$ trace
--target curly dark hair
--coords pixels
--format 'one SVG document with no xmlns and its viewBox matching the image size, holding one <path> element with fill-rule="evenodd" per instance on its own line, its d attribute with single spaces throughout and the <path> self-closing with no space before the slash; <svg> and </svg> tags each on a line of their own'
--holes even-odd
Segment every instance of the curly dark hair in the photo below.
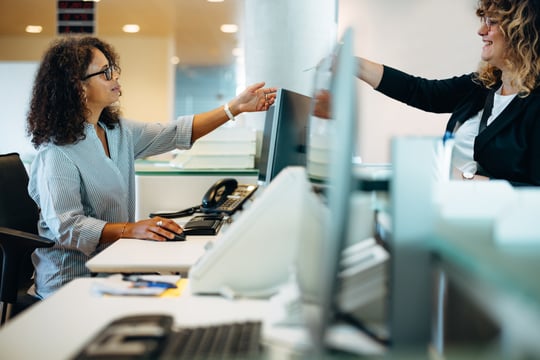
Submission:
<svg viewBox="0 0 540 360">
<path fill-rule="evenodd" d="M 498 25 L 508 44 L 506 49 L 507 67 L 513 75 L 513 85 L 517 87 L 519 96 L 524 97 L 528 96 L 530 92 L 540 85 L 540 0 L 479 0 L 476 13 L 480 17 L 486 16 L 491 17 L 499 21 Z M 501 79 L 501 70 L 487 63 L 481 63 L 478 72 L 478 78 L 485 86 L 492 87 Z"/>
<path fill-rule="evenodd" d="M 86 106 L 83 84 L 85 75 L 93 56 L 93 49 L 99 49 L 108 60 L 110 65 L 118 66 L 119 57 L 112 46 L 95 37 L 89 36 L 71 36 L 63 36 L 53 41 L 44 55 L 36 75 L 27 120 L 27 131 L 35 148 L 47 143 L 53 143 L 57 145 L 73 144 L 85 138 L 84 127 L 89 110 Z M 120 112 L 118 106 L 109 106 L 102 111 L 99 121 L 111 128 L 119 122 Z"/>
</svg>

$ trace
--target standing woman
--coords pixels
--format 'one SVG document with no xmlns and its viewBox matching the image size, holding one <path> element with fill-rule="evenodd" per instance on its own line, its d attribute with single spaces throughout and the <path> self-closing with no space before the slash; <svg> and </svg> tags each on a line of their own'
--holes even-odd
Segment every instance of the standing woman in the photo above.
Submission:
<svg viewBox="0 0 540 360">
<path fill-rule="evenodd" d="M 420 109 L 431 112 L 452 114 L 445 130 L 455 136 L 455 145 L 453 155 L 454 174 L 466 180 L 504 179 L 516 186 L 540 186 L 540 0 L 479 0 L 476 13 L 480 20 L 479 34 L 484 44 L 481 53 L 481 64 L 475 73 L 443 80 L 429 80 L 409 75 L 397 70 L 358 57 L 358 77 L 386 95 Z"/>
<path fill-rule="evenodd" d="M 253 84 L 224 106 L 204 113 L 181 117 L 166 124 L 129 121 L 120 117 L 118 102 L 121 95 L 119 58 L 112 46 L 95 37 L 64 37 L 55 41 L 44 55 L 35 80 L 27 123 L 27 129 L 38 152 L 32 163 L 30 174 L 29 193 L 40 209 L 39 235 L 55 240 L 56 244 L 52 248 L 35 250 L 33 261 L 36 270 L 34 295 L 44 299 L 74 278 L 91 276 L 85 264 L 90 258 L 121 237 L 165 241 L 182 232 L 182 228 L 172 220 L 159 217 L 135 222 L 135 159 L 163 153 L 175 149 L 189 149 L 195 141 L 242 112 L 265 111 L 274 102 L 276 88 L 264 88 L 264 83 Z"/>
</svg>

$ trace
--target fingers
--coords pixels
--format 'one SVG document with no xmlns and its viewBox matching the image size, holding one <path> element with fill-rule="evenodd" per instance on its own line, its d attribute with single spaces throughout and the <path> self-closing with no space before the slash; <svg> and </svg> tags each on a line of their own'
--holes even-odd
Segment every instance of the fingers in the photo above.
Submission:
<svg viewBox="0 0 540 360">
<path fill-rule="evenodd" d="M 277 88 L 266 88 L 259 91 L 261 91 L 260 96 L 262 103 L 262 104 L 258 109 L 259 111 L 263 111 L 268 110 L 268 109 L 275 101 Z"/>
<path fill-rule="evenodd" d="M 257 82 L 259 83 L 255 83 L 249 86 L 248 89 L 255 92 L 260 89 L 264 87 L 265 83 L 266 82 Z"/>
<path fill-rule="evenodd" d="M 164 241 L 168 240 L 173 239 L 175 234 L 179 234 L 183 232 L 183 228 L 177 224 L 174 220 L 158 217 L 154 217 L 148 227 L 150 233 L 151 240 Z"/>
<path fill-rule="evenodd" d="M 237 103 L 237 108 L 240 112 L 265 111 L 275 102 L 277 87 L 272 87 L 264 88 L 265 82 L 259 82 L 249 86 L 235 99 Z"/>
</svg>

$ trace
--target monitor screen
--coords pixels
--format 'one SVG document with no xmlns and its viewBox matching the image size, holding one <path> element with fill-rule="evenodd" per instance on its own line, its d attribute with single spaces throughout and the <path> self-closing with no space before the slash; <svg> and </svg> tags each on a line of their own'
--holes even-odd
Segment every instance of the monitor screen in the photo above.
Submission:
<svg viewBox="0 0 540 360">
<path fill-rule="evenodd" d="M 304 315 L 311 332 L 313 348 L 319 355 L 327 353 L 329 349 L 367 355 L 383 354 L 386 344 L 371 327 L 365 325 L 366 306 L 377 311 L 384 295 L 385 281 L 384 267 L 389 255 L 373 238 L 357 239 L 357 230 L 365 230 L 356 206 L 359 193 L 357 188 L 354 157 L 358 142 L 357 130 L 359 121 L 357 108 L 356 61 L 353 52 L 353 32 L 348 28 L 331 55 L 318 65 L 313 94 L 312 112 L 310 117 L 307 162 L 307 173 L 313 187 L 321 193 L 326 212 L 320 227 L 319 239 L 304 241 L 303 249 L 309 248 L 309 254 L 316 254 L 308 266 L 299 267 L 300 290 L 305 311 Z M 304 280 L 305 268 L 318 274 L 317 283 Z M 300 257 L 297 264 L 308 263 Z"/>
<path fill-rule="evenodd" d="M 307 130 L 311 101 L 311 97 L 285 89 L 278 89 L 274 105 L 267 111 L 264 128 L 260 155 L 257 166 L 259 173 L 259 181 L 267 185 L 281 170 L 288 166 L 306 166 L 306 144 Z"/>
<path fill-rule="evenodd" d="M 323 190 L 328 212 L 327 219 L 323 226 L 323 239 L 319 258 L 320 280 L 315 312 L 309 315 L 309 319 L 313 343 L 317 351 L 325 352 L 328 327 L 333 323 L 336 313 L 336 295 L 338 291 L 338 277 L 341 255 L 346 244 L 350 210 L 350 200 L 353 189 L 353 160 L 356 141 L 357 114 L 356 107 L 357 98 L 355 72 L 355 62 L 353 54 L 353 33 L 348 29 L 328 60 L 321 62 L 315 83 L 310 130 L 310 146 L 308 151 L 313 162 L 307 166 L 310 179 L 320 180 L 323 184 Z M 324 81 L 318 81 L 325 77 Z"/>
</svg>

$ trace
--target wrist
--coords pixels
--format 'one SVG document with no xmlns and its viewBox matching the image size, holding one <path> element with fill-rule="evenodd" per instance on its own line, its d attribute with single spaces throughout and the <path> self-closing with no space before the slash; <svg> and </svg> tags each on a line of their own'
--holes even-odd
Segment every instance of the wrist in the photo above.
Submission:
<svg viewBox="0 0 540 360">
<path fill-rule="evenodd" d="M 363 63 L 363 59 L 359 57 L 356 57 L 356 72 L 355 76 L 358 78 L 364 80 L 362 79 L 363 69 L 362 67 Z"/>
<path fill-rule="evenodd" d="M 121 231 L 119 237 L 119 239 L 124 237 L 127 233 L 126 229 L 127 229 L 128 222 L 125 222 L 122 226 Z"/>
<path fill-rule="evenodd" d="M 475 174 L 471 172 L 465 171 L 466 172 L 462 172 L 462 179 L 467 180 L 474 180 Z"/>
<path fill-rule="evenodd" d="M 235 100 L 235 98 L 227 103 L 229 107 L 229 109 L 233 115 L 234 116 L 236 116 L 240 114 L 241 112 L 239 108 L 239 104 L 238 106 Z"/>
<path fill-rule="evenodd" d="M 228 102 L 226 102 L 223 107 L 224 111 L 226 115 L 230 121 L 235 121 L 235 114 L 231 108 L 231 107 Z"/>
</svg>

